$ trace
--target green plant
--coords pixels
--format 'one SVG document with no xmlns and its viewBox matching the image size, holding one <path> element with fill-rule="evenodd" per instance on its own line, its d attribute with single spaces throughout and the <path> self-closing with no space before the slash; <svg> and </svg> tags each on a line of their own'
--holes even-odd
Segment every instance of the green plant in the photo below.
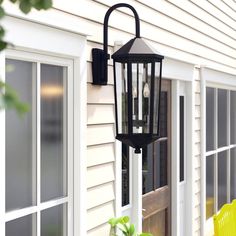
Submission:
<svg viewBox="0 0 236 236">
<path fill-rule="evenodd" d="M 136 229 L 135 231 L 135 226 L 129 222 L 130 220 L 128 216 L 121 216 L 123 217 L 115 218 L 111 218 L 108 222 L 111 226 L 110 232 L 110 236 L 118 236 L 117 231 L 123 232 L 122 233 L 122 235 L 127 236 L 152 236 L 152 234 L 148 233 L 137 233 Z"/>
<path fill-rule="evenodd" d="M 16 110 L 18 114 L 22 115 L 23 114 L 29 110 L 29 105 L 20 101 L 18 96 L 16 92 L 8 85 L 4 83 L 0 80 L 0 110 L 3 109 L 12 109 Z"/>
</svg>

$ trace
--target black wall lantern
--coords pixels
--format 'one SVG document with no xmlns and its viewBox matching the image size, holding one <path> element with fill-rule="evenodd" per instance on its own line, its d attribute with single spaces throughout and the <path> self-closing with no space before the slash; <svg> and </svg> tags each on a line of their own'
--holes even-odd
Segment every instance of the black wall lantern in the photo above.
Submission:
<svg viewBox="0 0 236 236">
<path fill-rule="evenodd" d="M 135 153 L 140 153 L 140 148 L 144 147 L 159 138 L 159 119 L 162 65 L 163 56 L 155 53 L 153 49 L 140 37 L 140 26 L 139 17 L 135 9 L 131 6 L 124 3 L 113 5 L 107 12 L 104 19 L 104 49 L 92 49 L 93 63 L 92 62 L 93 77 L 93 85 L 107 85 L 107 62 L 110 57 L 107 52 L 108 44 L 107 32 L 108 30 L 108 20 L 111 13 L 114 10 L 121 7 L 127 7 L 134 13 L 136 25 L 136 37 L 132 39 L 128 42 L 112 55 L 112 57 L 114 64 L 114 84 L 115 104 L 116 126 L 116 138 L 126 144 L 135 148 Z"/>
</svg>

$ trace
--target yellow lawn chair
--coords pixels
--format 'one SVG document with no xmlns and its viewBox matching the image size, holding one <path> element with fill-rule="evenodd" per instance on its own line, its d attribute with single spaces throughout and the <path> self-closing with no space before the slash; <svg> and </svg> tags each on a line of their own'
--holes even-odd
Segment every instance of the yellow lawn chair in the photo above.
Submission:
<svg viewBox="0 0 236 236">
<path fill-rule="evenodd" d="M 235 201 L 231 204 L 225 204 L 221 209 L 219 213 L 213 217 L 214 221 L 214 228 L 215 236 L 236 236 L 236 201 Z"/>
</svg>

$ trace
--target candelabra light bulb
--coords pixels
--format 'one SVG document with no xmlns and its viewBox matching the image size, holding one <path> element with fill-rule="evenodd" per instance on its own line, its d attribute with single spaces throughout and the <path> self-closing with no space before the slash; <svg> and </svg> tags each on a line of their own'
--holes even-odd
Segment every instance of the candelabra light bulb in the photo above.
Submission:
<svg viewBox="0 0 236 236">
<path fill-rule="evenodd" d="M 146 99 L 147 98 L 150 96 L 150 90 L 148 84 L 149 83 L 145 83 L 143 90 L 143 95 Z"/>
</svg>

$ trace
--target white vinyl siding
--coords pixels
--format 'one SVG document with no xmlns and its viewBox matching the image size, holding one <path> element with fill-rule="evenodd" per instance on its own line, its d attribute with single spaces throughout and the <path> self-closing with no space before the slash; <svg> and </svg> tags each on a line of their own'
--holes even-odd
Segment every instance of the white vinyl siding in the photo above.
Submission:
<svg viewBox="0 0 236 236">
<path fill-rule="evenodd" d="M 109 226 L 107 223 L 108 219 L 115 216 L 115 128 L 114 124 L 115 120 L 114 109 L 113 67 L 109 64 L 108 69 L 108 86 L 96 86 L 92 85 L 91 50 L 94 47 L 101 47 L 101 45 L 90 41 L 88 41 L 87 54 L 87 69 L 88 73 L 87 82 L 87 148 L 87 215 L 88 227 L 87 225 L 88 235 L 109 235 Z"/>
</svg>

